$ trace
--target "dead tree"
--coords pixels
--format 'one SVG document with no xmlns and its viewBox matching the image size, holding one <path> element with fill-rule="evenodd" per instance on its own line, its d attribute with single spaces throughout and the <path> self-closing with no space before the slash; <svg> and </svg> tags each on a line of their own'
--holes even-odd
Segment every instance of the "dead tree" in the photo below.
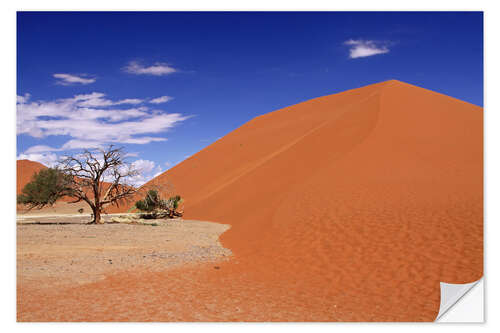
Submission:
<svg viewBox="0 0 500 333">
<path fill-rule="evenodd" d="M 133 177 L 138 175 L 138 171 L 133 168 L 131 164 L 126 163 L 123 148 L 116 148 L 112 145 L 105 149 L 99 149 L 96 153 L 86 150 L 81 154 L 73 156 L 65 156 L 59 164 L 57 169 L 69 176 L 70 181 L 67 187 L 66 195 L 76 199 L 70 203 L 85 201 L 91 208 L 93 213 L 93 219 L 90 224 L 101 224 L 101 214 L 105 206 L 110 205 L 120 205 L 137 192 L 137 189 L 127 182 Z"/>
</svg>

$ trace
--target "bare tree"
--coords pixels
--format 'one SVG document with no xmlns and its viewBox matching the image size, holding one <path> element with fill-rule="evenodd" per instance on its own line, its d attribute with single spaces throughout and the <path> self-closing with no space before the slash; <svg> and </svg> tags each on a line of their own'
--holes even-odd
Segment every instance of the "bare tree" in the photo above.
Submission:
<svg viewBox="0 0 500 333">
<path fill-rule="evenodd" d="M 76 199 L 70 203 L 85 201 L 91 207 L 93 214 L 92 224 L 101 224 L 101 214 L 106 205 L 119 205 L 135 194 L 138 190 L 129 183 L 130 179 L 140 173 L 132 165 L 126 162 L 123 149 L 111 145 L 106 149 L 100 149 L 96 152 L 92 152 L 88 150 L 84 150 L 82 154 L 71 156 L 65 156 L 56 168 L 64 174 L 70 176 L 66 189 L 64 194 Z"/>
</svg>

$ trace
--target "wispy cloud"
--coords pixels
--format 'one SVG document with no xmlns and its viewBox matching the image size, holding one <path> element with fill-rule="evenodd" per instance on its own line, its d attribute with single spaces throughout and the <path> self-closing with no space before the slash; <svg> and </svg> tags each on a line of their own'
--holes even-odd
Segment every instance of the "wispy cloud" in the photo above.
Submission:
<svg viewBox="0 0 500 333">
<path fill-rule="evenodd" d="M 54 153 L 22 153 L 17 156 L 17 160 L 21 160 L 25 159 L 41 163 L 46 166 L 50 167 L 54 166 L 57 162 L 58 160 L 58 156 Z"/>
<path fill-rule="evenodd" d="M 148 75 L 161 76 L 171 74 L 179 71 L 167 63 L 158 62 L 150 66 L 145 66 L 137 61 L 130 61 L 123 69 L 125 72 L 138 75 Z"/>
<path fill-rule="evenodd" d="M 149 103 L 156 104 L 166 103 L 167 102 L 173 99 L 173 97 L 167 96 L 162 96 L 150 100 Z"/>
<path fill-rule="evenodd" d="M 132 164 L 133 167 L 143 173 L 148 173 L 152 171 L 155 167 L 155 162 L 148 160 L 139 159 L 139 160 L 134 161 Z"/>
<path fill-rule="evenodd" d="M 90 107 L 103 107 L 115 105 L 130 104 L 140 104 L 144 101 L 141 99 L 133 98 L 129 98 L 117 101 L 113 101 L 105 98 L 105 94 L 96 92 L 92 92 L 94 93 L 78 95 L 74 96 L 74 100 L 78 102 L 79 106 Z"/>
<path fill-rule="evenodd" d="M 85 85 L 90 84 L 95 82 L 97 80 L 94 78 L 88 77 L 88 75 L 78 75 L 63 73 L 55 73 L 57 74 L 53 74 L 53 77 L 57 79 L 57 83 L 63 85 L 67 85 L 80 84 Z"/>
<path fill-rule="evenodd" d="M 44 153 L 48 152 L 59 151 L 59 149 L 58 148 L 54 148 L 46 145 L 34 145 L 36 146 L 32 146 L 25 151 L 24 153 L 27 154 L 33 154 Z"/>
<path fill-rule="evenodd" d="M 37 138 L 42 138 L 50 136 L 70 136 L 69 140 L 59 147 L 52 147 L 44 145 L 33 146 L 26 150 L 25 154 L 36 154 L 85 148 L 99 148 L 110 143 L 131 144 L 146 144 L 152 142 L 158 142 L 168 140 L 164 137 L 151 135 L 162 133 L 191 117 L 176 113 L 167 113 L 161 110 L 151 109 L 145 106 L 135 106 L 131 108 L 120 109 L 112 106 L 123 104 L 131 104 L 142 103 L 142 100 L 134 99 L 126 99 L 116 102 L 106 98 L 105 94 L 95 92 L 90 94 L 77 95 L 70 98 L 47 101 L 29 101 L 29 95 L 18 96 L 17 113 L 17 134 L 25 134 Z"/>
<path fill-rule="evenodd" d="M 163 171 L 160 165 L 156 165 L 154 161 L 140 159 L 131 163 L 133 168 L 139 171 L 139 174 L 130 178 L 130 183 L 135 186 L 140 186 L 142 185 L 151 179 L 157 176 L 163 172 Z"/>
<path fill-rule="evenodd" d="M 94 139 L 90 138 L 88 139 L 74 139 L 70 140 L 65 143 L 59 148 L 52 148 L 52 151 L 64 151 L 78 149 L 88 149 L 90 150 L 95 149 L 104 148 L 105 143 L 100 141 L 92 140 Z"/>
<path fill-rule="evenodd" d="M 379 54 L 384 54 L 390 51 L 386 43 L 370 40 L 355 40 L 351 39 L 343 43 L 346 45 L 350 46 L 349 53 L 349 58 L 354 59 L 354 58 L 367 57 Z"/>
<path fill-rule="evenodd" d="M 27 93 L 23 96 L 19 96 L 18 94 L 17 99 L 17 103 L 24 103 L 28 102 L 29 98 L 30 100 L 31 95 L 28 93 Z"/>
<path fill-rule="evenodd" d="M 142 99 L 128 98 L 129 99 L 124 99 L 116 102 L 115 105 L 126 104 L 139 104 L 143 102 L 143 100 Z"/>
</svg>

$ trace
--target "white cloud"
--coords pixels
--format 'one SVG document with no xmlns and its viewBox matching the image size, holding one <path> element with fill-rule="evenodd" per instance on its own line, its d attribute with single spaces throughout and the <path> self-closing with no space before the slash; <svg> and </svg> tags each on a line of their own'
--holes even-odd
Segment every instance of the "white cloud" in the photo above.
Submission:
<svg viewBox="0 0 500 333">
<path fill-rule="evenodd" d="M 371 40 L 355 40 L 351 39 L 343 43 L 350 46 L 349 53 L 350 51 L 349 58 L 353 59 L 356 58 L 372 56 L 374 55 L 388 53 L 389 51 L 388 46 L 381 43 Z"/>
<path fill-rule="evenodd" d="M 79 76 L 71 74 L 63 73 L 52 74 L 54 78 L 58 79 L 57 83 L 63 85 L 81 84 L 85 85 L 88 84 L 93 83 L 97 80 L 94 78 L 88 78 L 87 75 L 83 75 Z"/>
<path fill-rule="evenodd" d="M 29 154 L 44 153 L 54 151 L 59 151 L 59 149 L 44 145 L 36 145 L 31 147 L 24 152 L 25 154 Z"/>
<path fill-rule="evenodd" d="M 178 70 L 169 65 L 170 64 L 158 62 L 151 66 L 146 67 L 136 61 L 130 61 L 123 69 L 125 72 L 138 75 L 148 75 L 161 76 L 171 74 L 177 72 Z"/>
<path fill-rule="evenodd" d="M 156 137 L 141 137 L 139 138 L 133 138 L 127 139 L 122 141 L 122 143 L 131 144 L 145 144 L 153 142 L 158 142 L 167 141 L 167 139 L 166 138 Z"/>
<path fill-rule="evenodd" d="M 156 176 L 157 172 L 162 168 L 156 165 L 154 161 L 140 159 L 133 162 L 129 165 L 124 165 L 118 169 L 122 172 L 127 172 L 127 170 L 135 170 L 139 172 L 136 175 L 123 178 L 124 183 L 138 187 L 149 181 L 151 179 Z M 111 171 L 103 174 L 103 180 L 110 182 L 114 179 L 112 172 Z"/>
<path fill-rule="evenodd" d="M 167 113 L 161 110 L 151 110 L 147 107 L 142 106 L 126 109 L 108 108 L 113 105 L 129 103 L 136 99 L 127 99 L 116 102 L 105 98 L 105 94 L 95 92 L 90 94 L 79 95 L 69 98 L 50 101 L 28 101 L 30 95 L 18 96 L 17 113 L 17 133 L 29 135 L 36 138 L 61 135 L 70 136 L 70 140 L 60 147 L 36 146 L 29 148 L 26 152 L 34 153 L 67 150 L 83 148 L 97 148 L 109 143 L 136 144 L 146 144 L 152 142 L 158 142 L 168 140 L 163 137 L 150 135 L 163 133 L 190 117 L 175 113 Z"/>
<path fill-rule="evenodd" d="M 96 92 L 92 92 L 94 93 L 78 95 L 74 96 L 73 100 L 81 107 L 103 107 L 115 105 L 130 104 L 140 104 L 144 101 L 141 99 L 133 98 L 129 98 L 121 100 L 115 102 L 111 100 L 104 98 L 106 94 Z"/>
<path fill-rule="evenodd" d="M 23 96 L 21 96 L 17 95 L 17 103 L 24 103 L 28 102 L 29 98 L 30 100 L 31 95 L 28 93 L 27 93 Z"/>
<path fill-rule="evenodd" d="M 41 163 L 47 167 L 51 167 L 55 165 L 58 160 L 57 154 L 53 153 L 22 153 L 17 156 L 17 160 L 27 159 L 33 161 Z"/>
<path fill-rule="evenodd" d="M 143 173 L 149 173 L 153 170 L 155 166 L 155 162 L 148 160 L 147 160 L 140 159 L 133 162 L 132 165 L 133 168 L 138 170 Z"/>
<path fill-rule="evenodd" d="M 93 140 L 85 140 L 73 139 L 68 141 L 60 148 L 54 150 L 61 151 L 65 150 L 84 149 L 93 149 L 104 148 L 104 144 L 100 142 Z"/>
<path fill-rule="evenodd" d="M 112 101 L 104 98 L 105 94 L 101 93 L 93 92 L 93 93 L 74 96 L 73 101 L 77 102 L 78 106 L 85 107 L 95 107 L 99 106 L 101 107 L 106 106 L 110 106 L 114 104 Z"/>
<path fill-rule="evenodd" d="M 149 103 L 158 104 L 165 103 L 173 99 L 173 97 L 167 96 L 160 96 L 162 97 L 155 98 L 150 100 Z"/>
<path fill-rule="evenodd" d="M 139 99 L 123 99 L 125 100 L 121 100 L 115 103 L 115 105 L 126 104 L 139 104 L 143 102 L 143 100 Z"/>
<path fill-rule="evenodd" d="M 154 161 L 140 159 L 132 162 L 132 167 L 140 172 L 139 174 L 130 178 L 128 181 L 135 186 L 140 186 L 157 176 L 163 172 L 161 166 L 157 165 Z"/>
</svg>

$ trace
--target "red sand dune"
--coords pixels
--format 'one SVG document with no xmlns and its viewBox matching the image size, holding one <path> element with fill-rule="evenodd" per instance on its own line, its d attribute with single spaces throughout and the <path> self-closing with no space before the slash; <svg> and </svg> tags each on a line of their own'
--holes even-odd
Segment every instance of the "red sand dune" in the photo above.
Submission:
<svg viewBox="0 0 500 333">
<path fill-rule="evenodd" d="M 439 282 L 464 283 L 478 280 L 483 274 L 483 108 L 447 96 L 401 82 L 392 80 L 311 100 L 255 118 L 185 161 L 157 177 L 154 182 L 171 181 L 185 201 L 185 218 L 227 223 L 233 227 L 221 236 L 222 244 L 233 251 L 236 257 L 216 270 L 211 266 L 162 273 L 114 276 L 92 285 L 74 288 L 68 296 L 54 296 L 51 304 L 68 306 L 68 297 L 79 300 L 72 309 L 58 314 L 60 320 L 154 320 L 333 321 L 433 321 L 438 313 L 440 298 Z"/>
<path fill-rule="evenodd" d="M 47 168 L 43 164 L 36 162 L 28 160 L 17 160 L 16 163 L 17 180 L 16 189 L 16 194 L 20 194 L 25 185 L 31 181 L 33 175 L 41 170 Z"/>
</svg>

